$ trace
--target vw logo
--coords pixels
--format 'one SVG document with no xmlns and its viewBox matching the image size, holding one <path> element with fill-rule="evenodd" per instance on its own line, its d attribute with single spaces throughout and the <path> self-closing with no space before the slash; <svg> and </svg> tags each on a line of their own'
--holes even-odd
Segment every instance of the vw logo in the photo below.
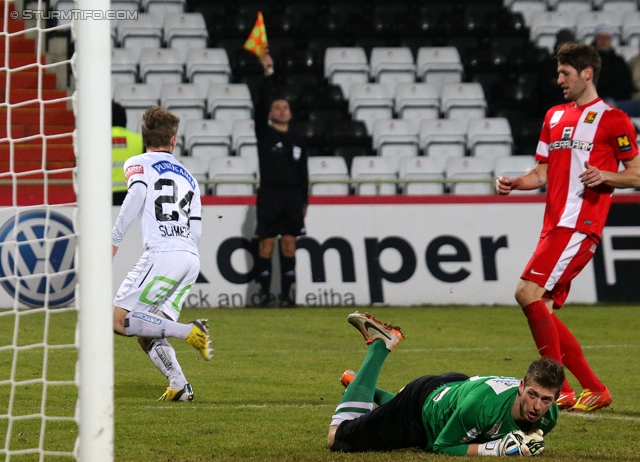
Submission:
<svg viewBox="0 0 640 462">
<path fill-rule="evenodd" d="M 52 307 L 65 305 L 74 299 L 76 283 L 76 274 L 74 268 L 74 257 L 76 245 L 76 238 L 71 220 L 62 214 L 53 211 L 33 210 L 15 215 L 0 228 L 0 284 L 14 297 L 26 305 L 34 307 L 42 307 L 46 305 Z"/>
</svg>

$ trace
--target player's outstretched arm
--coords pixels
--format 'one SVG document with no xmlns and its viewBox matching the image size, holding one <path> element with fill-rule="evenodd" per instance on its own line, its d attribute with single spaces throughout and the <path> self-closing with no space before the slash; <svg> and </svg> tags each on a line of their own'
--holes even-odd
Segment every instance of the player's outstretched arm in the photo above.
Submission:
<svg viewBox="0 0 640 462">
<path fill-rule="evenodd" d="M 547 184 L 547 176 L 548 164 L 544 163 L 538 163 L 534 168 L 525 174 L 517 178 L 513 178 L 502 176 L 498 177 L 495 184 L 496 192 L 501 195 L 507 195 L 514 190 L 531 190 L 541 188 Z"/>
<path fill-rule="evenodd" d="M 502 439 L 481 444 L 471 444 L 467 453 L 470 456 L 474 455 L 485 456 L 538 456 L 544 451 L 544 440 L 542 431 L 539 430 L 526 434 L 523 431 L 517 430 L 508 434 Z"/>
<path fill-rule="evenodd" d="M 622 161 L 624 168 L 622 171 L 618 172 L 603 171 L 585 161 L 585 169 L 579 176 L 584 186 L 592 188 L 604 184 L 611 187 L 618 188 L 640 188 L 640 161 L 637 156 L 634 158 Z"/>
</svg>

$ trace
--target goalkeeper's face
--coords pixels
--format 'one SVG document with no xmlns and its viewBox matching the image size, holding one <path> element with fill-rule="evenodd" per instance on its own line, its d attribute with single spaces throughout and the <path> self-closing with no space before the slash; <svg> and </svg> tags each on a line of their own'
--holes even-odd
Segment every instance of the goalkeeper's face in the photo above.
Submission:
<svg viewBox="0 0 640 462">
<path fill-rule="evenodd" d="M 527 385 L 522 381 L 520 384 L 518 392 L 518 398 L 514 404 L 514 420 L 525 420 L 529 422 L 533 422 L 539 419 L 545 414 L 555 401 L 558 390 L 550 390 L 539 385 L 534 381 Z"/>
</svg>

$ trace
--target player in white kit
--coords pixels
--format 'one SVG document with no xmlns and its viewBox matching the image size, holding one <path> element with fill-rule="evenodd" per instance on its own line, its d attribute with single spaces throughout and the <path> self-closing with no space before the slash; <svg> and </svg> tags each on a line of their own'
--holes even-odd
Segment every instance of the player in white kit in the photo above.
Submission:
<svg viewBox="0 0 640 462">
<path fill-rule="evenodd" d="M 113 253 L 114 257 L 128 228 L 137 216 L 140 221 L 144 251 L 138 262 L 120 286 L 114 301 L 114 330 L 117 335 L 138 336 L 138 342 L 154 364 L 169 380 L 169 386 L 158 401 L 191 401 L 194 397 L 192 387 L 187 381 L 177 360 L 175 350 L 165 337 L 181 338 L 201 352 L 206 361 L 212 358 L 207 320 L 199 319 L 188 324 L 177 323 L 182 306 L 198 276 L 200 264 L 197 246 L 201 235 L 201 203 L 198 182 L 171 154 L 176 145 L 176 136 L 179 118 L 163 108 L 154 107 L 147 110 L 143 116 L 142 131 L 146 152 L 128 159 L 124 166 L 128 190 L 112 232 Z"/>
</svg>

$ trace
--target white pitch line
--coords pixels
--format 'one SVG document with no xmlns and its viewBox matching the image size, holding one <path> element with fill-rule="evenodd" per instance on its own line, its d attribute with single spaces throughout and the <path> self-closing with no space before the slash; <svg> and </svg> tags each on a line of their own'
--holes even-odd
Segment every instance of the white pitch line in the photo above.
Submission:
<svg viewBox="0 0 640 462">
<path fill-rule="evenodd" d="M 535 347 L 528 346 L 516 347 L 510 347 L 504 348 L 495 346 L 497 347 L 460 347 L 438 348 L 425 348 L 403 349 L 397 349 L 398 352 L 410 353 L 441 352 L 475 351 L 487 351 L 499 349 L 500 350 L 528 350 Z M 582 349 L 604 349 L 627 348 L 636 348 L 640 347 L 640 344 L 613 344 L 609 345 L 583 345 Z"/>
<path fill-rule="evenodd" d="M 595 419 L 612 420 L 627 421 L 640 422 L 640 417 L 624 416 L 613 415 L 605 414 L 581 413 L 575 412 L 562 412 L 561 415 L 566 416 L 578 417 L 586 419 Z"/>
</svg>

